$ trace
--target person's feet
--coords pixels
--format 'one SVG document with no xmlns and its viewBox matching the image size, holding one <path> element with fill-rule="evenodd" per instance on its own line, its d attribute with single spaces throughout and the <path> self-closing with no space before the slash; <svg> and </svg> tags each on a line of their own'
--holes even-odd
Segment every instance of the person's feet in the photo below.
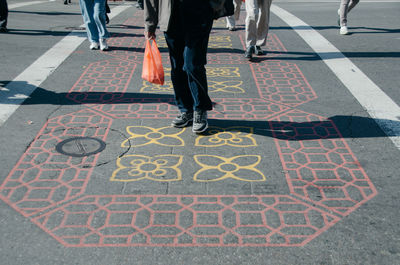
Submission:
<svg viewBox="0 0 400 265">
<path fill-rule="evenodd" d="M 181 128 L 185 127 L 190 124 L 193 120 L 193 112 L 182 112 L 172 121 L 171 126 L 177 128 Z"/>
<path fill-rule="evenodd" d="M 255 46 L 255 54 L 258 55 L 263 55 L 264 53 L 262 49 L 261 50 L 261 46 Z"/>
<path fill-rule="evenodd" d="M 245 54 L 245 58 L 248 58 L 246 59 L 251 60 L 252 58 L 252 54 L 255 52 L 254 47 L 255 46 L 250 46 L 246 49 Z"/>
<path fill-rule="evenodd" d="M 106 39 L 100 39 L 100 50 L 105 51 L 107 51 L 109 48 L 107 44 Z"/>
<path fill-rule="evenodd" d="M 231 31 L 236 31 L 236 27 L 234 26 L 230 27 L 228 27 L 228 30 Z"/>
<path fill-rule="evenodd" d="M 343 35 L 348 35 L 349 33 L 347 26 L 342 26 L 340 29 L 340 34 Z"/>
<path fill-rule="evenodd" d="M 4 33 L 8 32 L 8 29 L 5 27 L 0 27 L 0 33 Z"/>
<path fill-rule="evenodd" d="M 89 46 L 90 50 L 95 50 L 99 49 L 99 44 L 96 42 L 91 42 L 90 47 Z"/>
<path fill-rule="evenodd" d="M 192 129 L 193 132 L 198 134 L 203 132 L 207 130 L 208 126 L 207 115 L 207 111 L 195 111 L 194 113 L 194 117 Z"/>
</svg>

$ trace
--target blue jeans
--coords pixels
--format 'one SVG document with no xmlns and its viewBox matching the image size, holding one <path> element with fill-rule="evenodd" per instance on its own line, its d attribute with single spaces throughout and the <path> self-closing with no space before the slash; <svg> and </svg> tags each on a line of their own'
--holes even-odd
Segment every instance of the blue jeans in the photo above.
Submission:
<svg viewBox="0 0 400 265">
<path fill-rule="evenodd" d="M 87 33 L 89 41 L 98 43 L 100 39 L 105 39 L 109 38 L 109 33 L 106 28 L 106 19 L 105 0 L 80 0 L 81 11 L 86 28 Z"/>
<path fill-rule="evenodd" d="M 180 1 L 174 1 L 174 5 L 172 9 L 170 24 L 166 33 L 164 33 L 167 45 L 168 45 L 171 64 L 171 78 L 173 85 L 177 106 L 181 112 L 204 111 L 212 109 L 212 102 L 208 94 L 208 89 L 205 65 L 207 60 L 207 50 L 209 37 L 213 22 L 211 5 L 207 1 L 201 0 L 182 0 Z"/>
</svg>

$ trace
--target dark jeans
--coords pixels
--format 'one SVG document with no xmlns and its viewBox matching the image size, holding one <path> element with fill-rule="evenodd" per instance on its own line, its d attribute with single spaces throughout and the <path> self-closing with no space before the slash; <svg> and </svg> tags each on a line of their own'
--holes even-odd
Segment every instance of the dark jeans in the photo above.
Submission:
<svg viewBox="0 0 400 265">
<path fill-rule="evenodd" d="M 213 22 L 212 13 L 208 0 L 176 0 L 172 10 L 171 19 L 168 31 L 164 33 L 169 50 L 171 65 L 171 79 L 173 84 L 176 102 L 178 107 L 181 112 L 187 112 L 212 109 L 212 103 L 208 93 L 208 89 L 205 65 L 207 60 L 207 50 L 209 37 Z"/>
<path fill-rule="evenodd" d="M 0 0 L 0 27 L 5 27 L 7 26 L 8 8 L 7 1 L 5 0 Z"/>
</svg>

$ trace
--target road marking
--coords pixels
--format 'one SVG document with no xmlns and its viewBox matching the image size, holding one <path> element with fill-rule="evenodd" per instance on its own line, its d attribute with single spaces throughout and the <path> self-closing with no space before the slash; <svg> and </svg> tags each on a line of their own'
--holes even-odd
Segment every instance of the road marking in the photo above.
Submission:
<svg viewBox="0 0 400 265">
<path fill-rule="evenodd" d="M 400 107 L 389 97 L 353 63 L 339 51 L 336 47 L 310 26 L 292 14 L 281 8 L 275 5 L 271 5 L 271 11 L 296 31 L 296 32 L 321 58 L 324 62 L 334 73 L 338 78 L 347 88 L 392 141 L 399 150 L 400 148 Z"/>
<path fill-rule="evenodd" d="M 5 122 L 34 91 L 38 87 L 47 79 L 68 56 L 86 39 L 86 34 L 80 31 L 73 31 L 63 38 L 28 67 L 12 81 L 4 87 L 0 89 L 0 126 L 2 126 Z M 111 19 L 130 7 L 129 5 L 121 5 L 112 9 L 112 11 L 109 17 Z M 83 23 L 80 27 L 84 27 Z"/>
<path fill-rule="evenodd" d="M 52 2 L 54 2 L 57 0 L 51 0 L 47 1 L 34 1 L 26 2 L 11 4 L 8 5 L 8 9 L 13 9 L 25 6 L 37 4 Z"/>
</svg>

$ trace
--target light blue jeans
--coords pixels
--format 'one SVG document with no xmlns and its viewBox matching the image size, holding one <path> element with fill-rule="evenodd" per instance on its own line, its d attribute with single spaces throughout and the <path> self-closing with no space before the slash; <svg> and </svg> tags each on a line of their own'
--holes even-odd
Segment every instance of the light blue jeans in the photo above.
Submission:
<svg viewBox="0 0 400 265">
<path fill-rule="evenodd" d="M 105 0 L 80 0 L 81 11 L 86 28 L 87 33 L 89 41 L 98 43 L 100 39 L 105 39 L 109 38 L 109 33 L 106 28 L 106 17 L 105 4 Z"/>
</svg>

